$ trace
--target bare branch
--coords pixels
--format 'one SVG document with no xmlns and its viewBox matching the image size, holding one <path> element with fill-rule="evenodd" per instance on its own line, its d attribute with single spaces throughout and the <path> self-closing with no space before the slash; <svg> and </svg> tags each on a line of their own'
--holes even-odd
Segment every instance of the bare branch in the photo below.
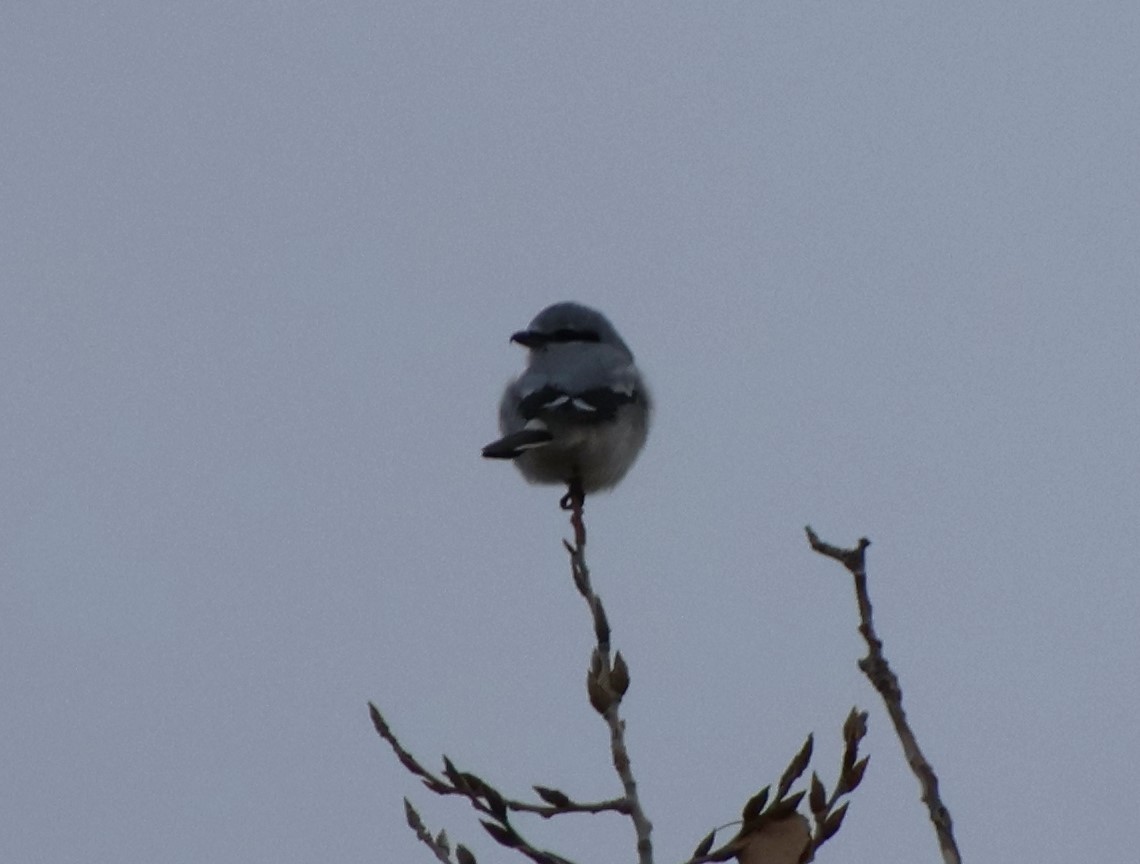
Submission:
<svg viewBox="0 0 1140 864">
<path fill-rule="evenodd" d="M 575 586 L 586 602 L 592 617 L 596 642 L 587 679 L 587 687 L 591 704 L 604 718 L 610 731 L 612 761 L 623 787 L 625 807 L 635 829 L 639 864 L 653 864 L 651 835 L 652 825 L 642 809 L 625 739 L 625 724 L 620 715 L 620 703 L 629 684 L 629 668 L 619 653 L 611 662 L 610 649 L 610 628 L 601 599 L 592 588 L 589 569 L 585 559 L 586 531 L 583 515 L 585 496 L 579 483 L 571 483 L 562 505 L 571 513 L 570 519 L 574 534 L 574 543 L 563 541 L 570 558 L 571 572 Z"/>
<path fill-rule="evenodd" d="M 507 800 L 508 808 L 513 811 L 533 813 L 547 819 L 554 816 L 572 813 L 582 813 L 593 814 L 607 812 L 615 812 L 628 815 L 629 811 L 628 801 L 623 797 L 594 802 L 579 802 L 568 799 L 563 803 L 559 804 L 539 805 L 513 800 Z"/>
<path fill-rule="evenodd" d="M 822 542 L 809 525 L 805 530 L 812 549 L 820 554 L 840 562 L 853 575 L 860 620 L 859 631 L 868 646 L 868 655 L 859 661 L 859 667 L 883 699 L 908 763 L 919 781 L 924 802 L 935 830 L 945 864 L 960 864 L 961 858 L 954 836 L 951 816 L 939 793 L 939 781 L 930 763 L 923 754 L 903 709 L 901 687 L 883 652 L 883 645 L 874 628 L 865 563 L 865 550 L 871 544 L 867 538 L 861 538 L 854 549 L 844 549 Z"/>
</svg>

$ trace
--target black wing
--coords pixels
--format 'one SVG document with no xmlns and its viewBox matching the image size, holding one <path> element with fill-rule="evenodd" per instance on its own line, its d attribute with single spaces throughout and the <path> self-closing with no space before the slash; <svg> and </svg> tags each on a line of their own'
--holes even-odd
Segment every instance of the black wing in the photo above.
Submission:
<svg viewBox="0 0 1140 864">
<path fill-rule="evenodd" d="M 538 418 L 558 418 L 577 423 L 600 423 L 614 420 L 621 406 L 638 400 L 637 393 L 603 387 L 572 393 L 549 385 L 526 395 L 519 403 L 518 410 L 522 417 L 527 420 Z"/>
</svg>

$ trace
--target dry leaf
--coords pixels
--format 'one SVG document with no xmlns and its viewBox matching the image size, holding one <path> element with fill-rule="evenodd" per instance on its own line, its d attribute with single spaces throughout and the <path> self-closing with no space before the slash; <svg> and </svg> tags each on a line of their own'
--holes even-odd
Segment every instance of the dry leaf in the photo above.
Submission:
<svg viewBox="0 0 1140 864">
<path fill-rule="evenodd" d="M 737 856 L 738 864 L 800 864 L 811 843 L 811 832 L 809 822 L 803 815 L 797 813 L 786 818 L 776 821 L 766 822 L 756 831 L 743 838 L 741 849 Z"/>
</svg>

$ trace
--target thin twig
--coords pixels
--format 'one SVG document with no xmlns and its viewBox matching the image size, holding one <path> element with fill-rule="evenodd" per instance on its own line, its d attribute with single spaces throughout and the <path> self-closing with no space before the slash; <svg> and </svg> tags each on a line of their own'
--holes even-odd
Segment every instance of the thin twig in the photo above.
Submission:
<svg viewBox="0 0 1140 864">
<path fill-rule="evenodd" d="M 546 819 L 559 815 L 574 813 L 596 814 L 607 812 L 615 812 L 628 815 L 629 811 L 628 801 L 624 797 L 595 802 L 579 802 L 571 801 L 563 805 L 537 805 L 511 799 L 505 800 L 509 810 L 520 812 L 526 812 L 534 814 Z"/>
<path fill-rule="evenodd" d="M 423 823 L 421 817 L 406 797 L 404 801 L 406 821 L 421 842 L 425 844 L 442 864 L 451 864 L 450 847 L 447 842 L 445 832 L 441 832 L 438 837 L 434 837 Z"/>
<path fill-rule="evenodd" d="M 509 811 L 531 813 L 546 819 L 556 816 L 573 813 L 593 814 L 607 812 L 614 812 L 629 815 L 629 805 L 625 796 L 594 802 L 581 802 L 573 800 L 556 790 L 550 790 L 543 787 L 535 787 L 557 798 L 558 803 L 536 804 L 510 798 L 501 798 Z M 460 788 L 443 777 L 424 768 L 419 762 L 399 741 L 383 716 L 373 703 L 369 703 L 370 715 L 374 726 L 379 734 L 389 745 L 399 760 L 409 772 L 418 777 L 429 790 L 441 796 L 457 795 L 471 799 L 471 790 Z M 472 803 L 479 812 L 489 813 L 483 803 L 476 798 Z"/>
<path fill-rule="evenodd" d="M 593 622 L 596 642 L 588 678 L 591 702 L 604 718 L 610 731 L 612 761 L 623 787 L 626 809 L 635 829 L 639 864 L 653 864 L 651 835 L 652 825 L 642 809 L 625 740 L 625 724 L 620 715 L 620 702 L 629 683 L 628 670 L 619 652 L 611 661 L 610 650 L 610 629 L 601 599 L 593 590 L 585 557 L 586 531 L 583 515 L 585 496 L 579 484 L 572 483 L 565 499 L 574 533 L 574 544 L 563 541 L 570 557 L 572 576 L 576 587 L 589 607 Z"/>
<path fill-rule="evenodd" d="M 902 746 L 907 761 L 920 783 L 923 801 L 926 805 L 939 843 L 945 864 L 961 864 L 961 858 L 954 836 L 951 815 L 940 796 L 938 777 L 919 747 L 916 737 L 910 726 L 903 708 L 901 687 L 883 652 L 883 644 L 875 632 L 865 564 L 865 550 L 871 544 L 867 538 L 861 538 L 854 549 L 845 549 L 823 542 L 809 526 L 805 530 L 812 549 L 820 554 L 840 562 L 853 575 L 860 620 L 859 631 L 868 645 L 868 655 L 859 661 L 859 667 L 883 699 Z"/>
</svg>

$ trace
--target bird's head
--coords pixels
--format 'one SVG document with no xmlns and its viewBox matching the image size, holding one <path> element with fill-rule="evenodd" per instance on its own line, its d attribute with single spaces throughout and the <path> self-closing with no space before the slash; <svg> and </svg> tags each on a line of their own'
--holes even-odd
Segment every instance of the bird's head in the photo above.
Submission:
<svg viewBox="0 0 1140 864">
<path fill-rule="evenodd" d="M 510 339 L 532 350 L 542 350 L 550 346 L 577 343 L 602 343 L 619 349 L 632 358 L 632 353 L 607 318 L 595 309 L 573 302 L 560 302 L 547 307 L 537 315 L 526 329 L 513 334 Z"/>
</svg>

